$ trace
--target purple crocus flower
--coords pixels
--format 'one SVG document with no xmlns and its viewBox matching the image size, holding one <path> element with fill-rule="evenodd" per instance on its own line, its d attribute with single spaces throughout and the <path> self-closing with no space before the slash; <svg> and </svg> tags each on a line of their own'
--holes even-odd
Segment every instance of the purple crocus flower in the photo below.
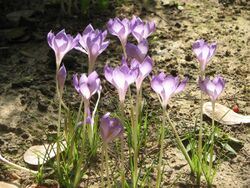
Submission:
<svg viewBox="0 0 250 188">
<path fill-rule="evenodd" d="M 84 74 L 81 75 L 80 79 L 79 79 L 77 74 L 76 73 L 73 77 L 73 84 L 77 92 L 81 94 L 84 98 L 85 100 L 89 100 L 92 95 L 93 95 L 101 89 L 100 80 L 98 77 L 98 73 L 97 75 L 96 71 L 93 71 L 87 78 L 86 74 Z"/>
<path fill-rule="evenodd" d="M 77 45 L 79 40 L 79 35 L 78 35 L 74 38 L 70 35 L 65 33 L 65 30 L 63 29 L 55 35 L 54 34 L 52 31 L 49 32 L 47 36 L 47 40 L 50 47 L 54 50 L 56 58 L 56 62 L 57 70 L 59 69 L 61 62 L 65 54 L 67 53 Z"/>
<path fill-rule="evenodd" d="M 122 124 L 118 118 L 110 118 L 110 113 L 106 113 L 101 119 L 100 124 L 100 133 L 102 138 L 105 143 L 108 143 L 114 140 L 114 139 L 119 137 L 123 135 L 124 129 Z"/>
<path fill-rule="evenodd" d="M 209 43 L 207 43 L 202 39 L 200 40 L 195 41 L 192 47 L 193 51 L 195 54 L 200 64 L 201 71 L 205 71 L 205 68 L 208 63 L 209 63 L 210 59 L 214 56 L 216 48 L 217 48 L 217 44 L 215 43 L 207 44 Z"/>
<path fill-rule="evenodd" d="M 179 92 L 183 91 L 186 85 L 188 80 L 187 78 L 181 82 L 180 82 L 178 77 L 175 77 L 171 75 L 165 75 L 164 73 L 160 73 L 158 76 L 154 76 L 151 82 L 151 86 L 154 91 L 160 95 L 162 101 L 161 102 L 163 107 L 165 108 L 167 105 L 170 98 L 171 97 L 175 94 L 179 93 Z"/>
<path fill-rule="evenodd" d="M 109 44 L 109 41 L 105 41 L 107 35 L 107 31 L 106 30 L 103 32 L 97 29 L 95 31 L 91 24 L 89 24 L 85 29 L 82 34 L 79 38 L 79 45 L 74 48 L 82 52 L 87 54 L 88 55 L 89 63 L 89 73 L 93 71 L 94 69 L 96 60 L 98 55 L 99 55 L 106 49 Z"/>
<path fill-rule="evenodd" d="M 123 58 L 121 66 L 114 69 L 110 68 L 107 64 L 104 68 L 104 73 L 106 80 L 110 82 L 118 91 L 120 103 L 121 102 L 123 103 L 125 100 L 125 96 L 128 88 L 130 84 L 132 84 L 136 79 L 138 75 L 138 68 L 132 68 L 130 69 L 127 64 L 127 63 L 124 58 Z"/>
<path fill-rule="evenodd" d="M 125 48 L 127 41 L 128 36 L 131 32 L 131 30 L 130 21 L 126 18 L 125 18 L 122 20 L 121 20 L 118 18 L 113 18 L 115 19 L 110 19 L 107 24 L 108 30 L 110 34 L 118 37 L 123 47 L 124 48 Z"/>
<path fill-rule="evenodd" d="M 57 77 L 59 89 L 61 95 L 62 95 L 65 82 L 67 74 L 66 69 L 64 65 L 62 65 L 57 73 Z"/>
<path fill-rule="evenodd" d="M 133 16 L 132 20 L 131 21 L 131 26 L 132 34 L 136 39 L 138 42 L 139 43 L 144 39 L 145 39 L 149 36 L 154 32 L 156 27 L 155 28 L 155 23 L 153 22 L 144 23 L 139 17 Z"/>
<path fill-rule="evenodd" d="M 142 62 L 146 56 L 148 51 L 148 43 L 146 39 L 145 39 L 141 41 L 137 46 L 131 43 L 127 43 L 126 48 L 126 52 L 128 57 L 132 59 L 134 58 L 138 60 L 140 62 Z"/>
<path fill-rule="evenodd" d="M 212 80 L 208 79 L 210 78 L 205 78 L 203 81 L 200 77 L 199 80 L 199 85 L 200 89 L 204 92 L 210 97 L 212 101 L 215 101 L 221 93 L 223 90 L 225 86 L 225 82 L 222 76 L 217 76 Z"/>
<path fill-rule="evenodd" d="M 136 87 L 138 92 L 141 88 L 142 81 L 147 77 L 152 70 L 153 65 L 153 61 L 148 55 L 143 61 L 142 63 L 139 62 L 135 59 L 134 58 L 131 62 L 131 66 L 132 68 L 134 67 L 138 67 L 139 72 L 138 76 L 136 80 Z"/>
</svg>

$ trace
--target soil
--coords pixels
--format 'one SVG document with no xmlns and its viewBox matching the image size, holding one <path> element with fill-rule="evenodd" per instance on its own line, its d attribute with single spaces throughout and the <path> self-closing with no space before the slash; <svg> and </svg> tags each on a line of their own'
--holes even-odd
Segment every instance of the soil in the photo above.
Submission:
<svg viewBox="0 0 250 188">
<path fill-rule="evenodd" d="M 54 74 L 55 70 L 54 54 L 47 44 L 46 36 L 50 29 L 57 32 L 64 27 L 68 33 L 75 34 L 83 30 L 88 23 L 92 23 L 95 28 L 105 29 L 108 19 L 116 16 L 131 18 L 133 14 L 139 16 L 144 20 L 154 20 L 158 29 L 149 39 L 150 48 L 148 53 L 154 60 L 153 74 L 158 74 L 161 70 L 167 73 L 189 77 L 189 84 L 183 93 L 173 98 L 169 105 L 170 116 L 177 125 L 178 132 L 183 135 L 194 129 L 196 120 L 199 116 L 199 100 L 200 92 L 197 88 L 198 66 L 191 48 L 193 41 L 202 38 L 210 42 L 217 42 L 218 46 L 216 54 L 206 69 L 207 76 L 219 74 L 225 78 L 226 87 L 218 102 L 231 108 L 237 103 L 241 114 L 250 114 L 250 49 L 250 3 L 246 1 L 212 0 L 200 1 L 196 0 L 176 1 L 161 0 L 153 1 L 145 0 L 124 2 L 119 4 L 111 1 L 109 9 L 104 11 L 98 11 L 92 6 L 87 17 L 78 16 L 81 14 L 63 15 L 60 11 L 59 5 L 40 0 L 21 2 L 20 1 L 1 2 L 0 25 L 0 152 L 5 158 L 22 166 L 26 166 L 23 160 L 23 154 L 30 146 L 50 142 L 56 134 L 57 109 Z M 214 187 L 225 188 L 250 187 L 250 126 L 245 124 L 230 126 L 218 124 L 218 127 L 224 132 L 241 141 L 244 145 L 237 150 L 237 155 L 229 156 L 220 161 L 214 183 Z M 164 169 L 162 187 L 194 187 L 187 163 L 173 141 L 172 135 L 168 134 L 165 141 L 164 158 L 163 157 Z M 113 87 L 103 79 L 103 66 L 107 63 L 118 65 L 121 58 L 121 48 L 117 48 L 118 42 L 113 36 L 109 36 L 111 43 L 107 50 L 98 57 L 98 64 L 97 71 L 101 76 L 103 88 L 101 107 L 102 111 L 114 111 L 114 102 L 117 98 Z M 149 108 L 149 116 L 152 120 L 149 126 L 150 134 L 146 149 L 148 164 L 157 157 L 157 153 L 151 147 L 157 145 L 156 141 L 160 115 L 160 105 L 156 96 L 149 86 L 149 82 L 147 78 L 143 88 L 146 104 Z M 66 87 L 65 101 L 72 108 L 77 108 L 80 100 L 73 88 L 71 82 L 72 75 L 76 72 L 87 72 L 87 56 L 72 50 L 63 60 L 68 72 Z M 9 168 L 0 162 L 0 181 L 12 182 L 17 183 L 22 187 L 30 186 L 35 180 L 32 176 L 14 169 Z M 99 187 L 100 175 L 94 166 L 87 174 L 89 180 L 84 183 L 83 187 Z M 210 119 L 206 118 L 206 126 L 210 126 Z M 153 170 L 152 180 L 156 174 Z"/>
</svg>

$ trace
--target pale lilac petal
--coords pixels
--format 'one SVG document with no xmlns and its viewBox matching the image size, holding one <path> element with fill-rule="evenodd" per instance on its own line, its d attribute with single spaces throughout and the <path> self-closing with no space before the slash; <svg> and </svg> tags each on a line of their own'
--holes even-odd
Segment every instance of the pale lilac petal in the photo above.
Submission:
<svg viewBox="0 0 250 188">
<path fill-rule="evenodd" d="M 188 78 L 185 78 L 179 85 L 176 89 L 174 93 L 175 94 L 182 92 L 185 88 L 188 81 Z"/>
<path fill-rule="evenodd" d="M 51 30 L 47 35 L 47 40 L 50 47 L 53 48 L 52 43 L 53 38 L 55 37 L 54 34 L 54 32 L 53 34 Z"/>
<path fill-rule="evenodd" d="M 79 93 L 79 85 L 78 76 L 79 75 L 75 74 L 73 76 L 73 85 L 78 93 Z"/>
<path fill-rule="evenodd" d="M 91 93 L 88 86 L 86 85 L 88 84 L 83 83 L 85 84 L 81 84 L 80 87 L 80 92 L 83 97 L 88 100 L 89 100 L 90 96 L 91 98 Z"/>
<path fill-rule="evenodd" d="M 87 78 L 86 74 L 81 74 L 79 81 L 79 85 L 83 84 L 88 82 L 88 78 Z"/>
<path fill-rule="evenodd" d="M 153 78 L 151 82 L 151 86 L 154 91 L 159 94 L 161 94 L 161 93 L 163 90 L 162 80 L 160 80 L 158 76 L 157 76 L 153 77 Z"/>
<path fill-rule="evenodd" d="M 125 75 L 121 72 L 119 68 L 115 68 L 113 72 L 113 78 L 114 84 L 115 84 L 117 88 L 124 89 L 126 80 Z"/>
<path fill-rule="evenodd" d="M 111 68 L 107 65 L 105 65 L 104 70 L 104 75 L 107 81 L 111 83 L 112 84 L 113 84 L 113 80 L 112 82 L 113 78 L 113 69 Z"/>
<path fill-rule="evenodd" d="M 153 61 L 148 55 L 144 60 L 140 67 L 139 68 L 140 72 L 143 76 L 144 77 L 148 76 L 151 71 L 152 71 L 153 65 Z"/>
</svg>

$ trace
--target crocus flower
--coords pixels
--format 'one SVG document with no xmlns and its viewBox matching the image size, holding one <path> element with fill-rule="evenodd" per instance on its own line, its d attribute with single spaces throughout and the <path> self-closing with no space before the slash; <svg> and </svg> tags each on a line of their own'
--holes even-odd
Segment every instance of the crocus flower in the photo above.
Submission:
<svg viewBox="0 0 250 188">
<path fill-rule="evenodd" d="M 114 69 L 110 68 L 107 64 L 104 68 L 104 73 L 106 80 L 110 82 L 118 91 L 120 103 L 121 102 L 123 103 L 125 100 L 125 96 L 128 88 L 130 84 L 132 84 L 136 79 L 138 75 L 138 68 L 132 68 L 130 69 L 127 64 L 127 63 L 124 58 L 123 58 L 121 66 Z"/>
<path fill-rule="evenodd" d="M 141 41 L 137 46 L 131 43 L 127 43 L 126 48 L 126 52 L 128 57 L 132 59 L 134 58 L 138 60 L 140 62 L 142 62 L 146 56 L 148 51 L 148 43 L 146 39 L 145 39 Z"/>
<path fill-rule="evenodd" d="M 165 108 L 167 105 L 170 98 L 171 97 L 175 94 L 179 93 L 179 92 L 183 91 L 186 85 L 188 80 L 187 78 L 181 82 L 180 82 L 178 77 L 175 77 L 171 75 L 165 75 L 164 73 L 160 73 L 158 76 L 154 76 L 151 82 L 151 86 L 154 91 L 160 95 L 162 101 L 161 102 L 163 107 Z"/>
<path fill-rule="evenodd" d="M 103 32 L 97 29 L 95 31 L 94 29 L 90 23 L 85 29 L 82 34 L 79 38 L 79 45 L 74 48 L 84 53 L 85 53 L 88 55 L 89 63 L 89 73 L 93 71 L 98 54 L 99 55 L 106 49 L 109 44 L 109 41 L 105 41 L 106 35 L 107 37 L 107 32 L 106 30 Z"/>
<path fill-rule="evenodd" d="M 120 137 L 123 134 L 124 130 L 123 126 L 122 124 L 118 118 L 110 118 L 110 113 L 106 113 L 101 119 L 100 124 L 100 133 L 102 138 L 105 143 L 108 143 L 112 141 L 116 138 Z"/>
<path fill-rule="evenodd" d="M 141 87 L 142 82 L 149 74 L 152 70 L 153 65 L 153 61 L 148 55 L 143 61 L 142 63 L 139 62 L 135 59 L 134 58 L 131 62 L 131 67 L 138 67 L 139 72 L 138 76 L 136 80 L 136 85 L 137 91 L 139 91 Z"/>
<path fill-rule="evenodd" d="M 49 32 L 47 36 L 47 40 L 49 45 L 54 51 L 55 52 L 57 69 L 58 70 L 60 66 L 62 60 L 65 54 L 67 53 L 77 45 L 79 40 L 79 35 L 78 35 L 74 38 L 70 35 L 65 33 L 65 30 L 63 29 L 55 35 L 54 34 L 52 31 Z"/>
<path fill-rule="evenodd" d="M 203 81 L 200 77 L 199 80 L 199 85 L 200 89 L 204 92 L 210 97 L 212 101 L 215 101 L 221 93 L 223 90 L 225 86 L 225 82 L 223 78 L 221 76 L 217 76 L 212 80 L 208 79 L 210 78 L 205 78 Z"/>
<path fill-rule="evenodd" d="M 132 34 L 136 39 L 138 42 L 139 43 L 144 39 L 145 39 L 152 34 L 155 30 L 155 23 L 153 22 L 144 23 L 139 17 L 133 16 L 132 20 L 131 21 L 131 28 Z"/>
<path fill-rule="evenodd" d="M 110 34 L 118 37 L 123 47 L 124 48 L 125 48 L 127 41 L 128 36 L 131 32 L 130 20 L 129 22 L 129 20 L 125 18 L 122 20 L 121 20 L 118 18 L 113 18 L 115 19 L 110 19 L 107 24 L 108 30 Z"/>
<path fill-rule="evenodd" d="M 61 95 L 62 95 L 65 82 L 67 74 L 66 69 L 64 65 L 62 65 L 57 73 L 57 77 L 59 89 Z"/>
<path fill-rule="evenodd" d="M 217 44 L 215 43 L 207 44 L 209 43 L 207 43 L 202 39 L 200 40 L 195 41 L 192 47 L 193 51 L 195 54 L 200 64 L 201 71 L 205 71 L 205 68 L 208 63 L 209 63 L 210 59 L 214 56 L 216 48 L 217 48 Z"/>
<path fill-rule="evenodd" d="M 99 80 L 98 75 L 95 70 L 87 77 L 86 74 L 84 74 L 81 75 L 80 79 L 79 79 L 77 74 L 76 73 L 73 77 L 73 84 L 77 92 L 81 94 L 84 98 L 84 99 L 89 100 L 92 95 L 93 95 L 100 90 L 101 87 L 100 82 L 100 78 Z"/>
</svg>

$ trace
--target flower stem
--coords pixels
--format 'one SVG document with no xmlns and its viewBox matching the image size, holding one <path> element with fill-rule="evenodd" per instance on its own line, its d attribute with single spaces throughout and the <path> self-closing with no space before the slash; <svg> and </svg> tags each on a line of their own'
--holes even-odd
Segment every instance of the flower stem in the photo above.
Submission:
<svg viewBox="0 0 250 188">
<path fill-rule="evenodd" d="M 82 96 L 81 102 L 79 107 L 76 121 L 76 125 L 77 125 L 79 121 L 82 108 L 83 102 L 84 102 L 84 98 Z"/>
<path fill-rule="evenodd" d="M 125 47 L 126 44 L 127 43 L 123 44 L 122 45 L 123 52 L 125 59 L 126 61 L 127 59 L 126 46 Z"/>
<path fill-rule="evenodd" d="M 101 158 L 101 187 L 104 188 L 105 188 L 104 179 L 104 154 L 105 156 L 104 152 L 105 154 L 104 147 L 102 147 Z"/>
<path fill-rule="evenodd" d="M 213 163 L 214 143 L 215 126 L 214 122 L 215 106 L 215 101 L 212 101 L 212 128 L 211 143 L 210 155 L 209 166 L 209 176 L 210 178 L 208 179 L 212 180 L 210 179 L 212 176 L 212 171 Z M 209 184 L 213 183 L 210 180 Z M 211 186 L 210 184 L 209 186 Z"/>
<path fill-rule="evenodd" d="M 105 158 L 106 172 L 107 180 L 108 184 L 108 188 L 111 188 L 111 185 L 109 177 L 109 171 L 108 158 L 108 154 L 107 143 L 104 143 L 103 147 L 104 147 Z"/>
<path fill-rule="evenodd" d="M 186 150 L 186 149 L 183 144 L 174 125 L 169 117 L 168 113 L 166 113 L 167 121 L 168 119 L 169 124 L 171 127 L 175 136 L 177 143 L 180 149 L 188 163 L 192 172 L 194 171 L 194 167 L 190 158 Z"/>
<path fill-rule="evenodd" d="M 125 153 L 124 149 L 125 145 L 124 141 L 124 137 L 122 134 L 121 139 L 121 178 L 122 188 L 125 188 L 125 165 L 124 167 L 125 163 L 125 158 L 124 160 Z"/>
<path fill-rule="evenodd" d="M 60 176 L 60 140 L 59 142 L 60 138 L 61 120 L 61 111 L 62 101 L 62 97 L 59 91 L 59 84 L 57 78 L 58 71 L 56 74 L 56 88 L 58 92 L 57 91 L 59 102 L 58 118 L 57 127 L 57 151 L 56 155 L 57 167 L 58 173 Z"/>
<path fill-rule="evenodd" d="M 85 154 L 84 156 L 85 151 L 84 153 L 85 146 L 86 132 L 86 124 L 88 109 L 89 105 L 89 101 L 88 100 L 84 100 L 84 121 L 82 126 L 83 126 L 81 134 L 82 138 L 82 143 L 79 156 L 80 154 L 80 156 L 78 161 L 76 174 L 74 182 L 74 187 L 77 187 L 81 178 L 81 168 L 84 158 Z"/>
<path fill-rule="evenodd" d="M 160 188 L 162 174 L 161 170 L 162 164 L 163 151 L 164 145 L 165 129 L 166 117 L 166 110 L 164 106 L 163 109 L 163 118 L 160 131 L 160 149 L 159 160 L 157 168 L 157 182 L 156 187 L 159 188 Z"/>
<path fill-rule="evenodd" d="M 132 135 L 132 144 L 134 152 L 133 159 L 133 169 L 132 176 L 133 184 L 133 188 L 135 188 L 137 187 L 138 175 L 138 118 L 137 113 L 138 115 L 137 109 L 138 105 L 136 103 L 136 114 L 134 114 L 134 107 L 131 93 L 131 89 L 129 88 L 128 92 L 129 92 L 131 107 L 131 123 L 132 127 L 131 131 Z"/>
<path fill-rule="evenodd" d="M 201 177 L 202 169 L 201 171 L 202 157 L 202 137 L 203 121 L 203 102 L 204 104 L 203 97 L 203 93 L 201 90 L 201 92 L 200 99 L 201 97 L 200 106 L 200 124 L 198 136 L 198 157 L 199 161 L 197 173 L 196 176 L 197 174 L 197 184 L 200 185 Z M 201 67 L 200 69 L 200 73 L 201 79 L 204 79 L 204 73 L 205 75 L 204 71 L 201 70 Z"/>
<path fill-rule="evenodd" d="M 124 166 L 125 162 L 124 157 L 125 153 L 124 151 L 125 145 L 124 138 L 122 135 L 121 140 L 121 174 L 122 188 L 126 187 L 125 186 L 125 168 Z M 120 102 L 120 112 L 122 116 L 122 119 L 121 120 L 123 125 L 125 125 L 125 114 L 124 103 L 122 102 Z"/>
</svg>

